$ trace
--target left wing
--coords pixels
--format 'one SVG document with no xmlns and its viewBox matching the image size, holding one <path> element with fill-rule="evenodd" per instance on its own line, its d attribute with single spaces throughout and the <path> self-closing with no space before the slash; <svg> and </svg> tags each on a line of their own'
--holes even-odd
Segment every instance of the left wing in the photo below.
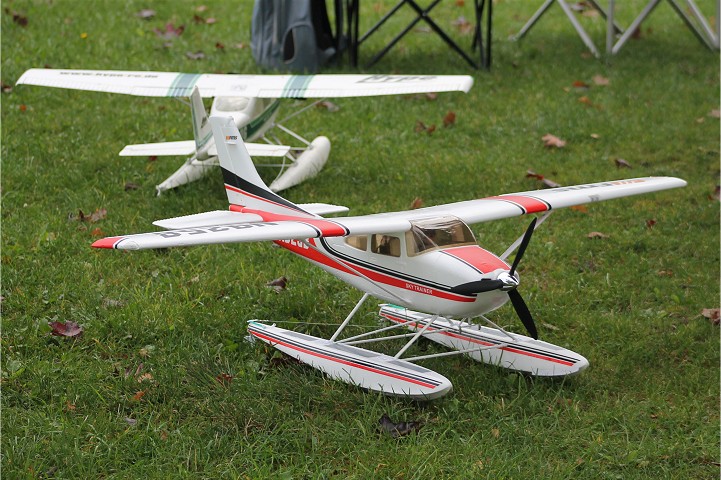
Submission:
<svg viewBox="0 0 721 480">
<path fill-rule="evenodd" d="M 121 156 L 167 156 L 178 155 L 182 156 L 195 154 L 196 150 L 196 142 L 192 140 L 187 141 L 180 141 L 127 145 L 123 149 L 119 154 Z M 247 149 L 251 157 L 284 157 L 290 150 L 290 146 L 252 143 L 245 143 Z M 217 151 L 214 145 L 209 148 L 208 154 L 212 156 L 217 155 Z"/>
<path fill-rule="evenodd" d="M 253 213 L 211 212 L 157 222 L 156 224 L 166 227 L 184 226 L 184 228 L 159 232 L 105 238 L 95 242 L 92 246 L 98 248 L 112 248 L 133 250 L 195 245 L 328 237 L 382 233 L 396 233 L 410 230 L 412 221 L 451 215 L 471 224 L 589 203 L 685 186 L 686 181 L 673 177 L 647 177 L 516 193 L 407 211 L 328 219 L 317 217 L 283 217 L 259 211 Z"/>
<path fill-rule="evenodd" d="M 465 75 L 328 75 L 250 75 L 228 74 L 197 74 L 166 72 L 40 69 L 29 69 L 21 76 L 17 83 L 70 89 L 160 97 L 190 97 L 194 87 L 198 88 L 202 97 L 237 96 L 268 98 L 302 98 L 355 97 L 453 91 L 468 92 L 473 83 L 473 77 Z"/>
</svg>

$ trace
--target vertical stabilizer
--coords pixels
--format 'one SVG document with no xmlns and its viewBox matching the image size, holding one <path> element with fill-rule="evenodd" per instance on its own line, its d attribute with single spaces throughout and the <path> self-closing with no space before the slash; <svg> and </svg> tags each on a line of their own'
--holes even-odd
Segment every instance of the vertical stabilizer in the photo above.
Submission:
<svg viewBox="0 0 721 480">
<path fill-rule="evenodd" d="M 191 103 L 191 109 L 193 124 L 193 129 L 196 148 L 196 152 L 202 152 L 207 149 L 209 142 L 212 138 L 212 129 L 209 121 L 208 116 L 199 91 L 197 87 L 195 87 L 190 97 Z"/>
<path fill-rule="evenodd" d="M 228 198 L 230 204 L 280 214 L 311 217 L 313 216 L 291 202 L 281 197 L 270 190 L 259 176 L 232 117 L 211 116 L 210 121 Z"/>
</svg>

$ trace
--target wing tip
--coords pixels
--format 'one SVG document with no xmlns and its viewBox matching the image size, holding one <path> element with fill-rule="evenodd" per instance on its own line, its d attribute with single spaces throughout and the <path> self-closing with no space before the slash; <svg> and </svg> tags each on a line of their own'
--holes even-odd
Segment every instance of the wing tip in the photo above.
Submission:
<svg viewBox="0 0 721 480">
<path fill-rule="evenodd" d="M 125 237 L 119 236 L 109 237 L 103 238 L 94 242 L 91 246 L 93 248 L 99 248 L 112 249 L 116 247 L 116 245 Z"/>
</svg>

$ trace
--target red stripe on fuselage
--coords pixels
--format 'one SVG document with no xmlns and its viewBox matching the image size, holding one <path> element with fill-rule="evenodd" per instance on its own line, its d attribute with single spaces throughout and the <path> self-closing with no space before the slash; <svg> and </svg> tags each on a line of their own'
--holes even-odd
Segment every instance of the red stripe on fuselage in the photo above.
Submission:
<svg viewBox="0 0 721 480">
<path fill-rule="evenodd" d="M 308 248 L 293 241 L 275 241 L 276 244 L 293 252 L 305 258 L 347 274 L 366 277 L 374 282 L 406 290 L 417 293 L 421 293 L 434 297 L 458 302 L 471 303 L 475 301 L 476 297 L 461 296 L 456 294 L 435 289 L 431 287 L 369 269 L 354 263 L 334 258 L 331 252 L 324 254 L 312 248 Z M 308 241 L 315 246 L 313 239 Z"/>
<path fill-rule="evenodd" d="M 459 259 L 475 268 L 484 274 L 500 269 L 509 270 L 510 266 L 494 254 L 478 246 L 465 246 L 445 249 L 442 251 L 451 256 Z"/>
<path fill-rule="evenodd" d="M 523 209 L 527 213 L 536 213 L 550 210 L 550 207 L 547 203 L 533 197 L 518 195 L 500 195 L 502 196 L 487 197 L 486 200 L 496 200 L 507 201 L 516 205 Z"/>
<path fill-rule="evenodd" d="M 428 388 L 433 389 L 437 386 L 425 382 L 376 369 L 363 365 L 327 355 L 322 354 L 315 352 L 268 337 L 256 331 L 249 330 L 250 334 L 265 340 L 269 341 L 272 346 L 279 345 L 314 356 L 353 367 L 354 367 L 389 377 L 398 379 Z"/>
</svg>

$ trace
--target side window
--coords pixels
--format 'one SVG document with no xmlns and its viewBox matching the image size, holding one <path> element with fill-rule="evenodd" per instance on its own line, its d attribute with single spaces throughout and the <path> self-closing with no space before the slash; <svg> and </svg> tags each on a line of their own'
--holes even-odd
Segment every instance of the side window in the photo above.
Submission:
<svg viewBox="0 0 721 480">
<path fill-rule="evenodd" d="M 350 246 L 363 251 L 367 250 L 367 246 L 368 240 L 366 235 L 358 235 L 354 236 L 350 236 L 346 238 L 345 242 Z"/>
<path fill-rule="evenodd" d="M 400 238 L 388 235 L 376 234 L 372 235 L 371 250 L 374 253 L 396 257 L 400 257 L 401 246 L 400 245 Z"/>
</svg>

